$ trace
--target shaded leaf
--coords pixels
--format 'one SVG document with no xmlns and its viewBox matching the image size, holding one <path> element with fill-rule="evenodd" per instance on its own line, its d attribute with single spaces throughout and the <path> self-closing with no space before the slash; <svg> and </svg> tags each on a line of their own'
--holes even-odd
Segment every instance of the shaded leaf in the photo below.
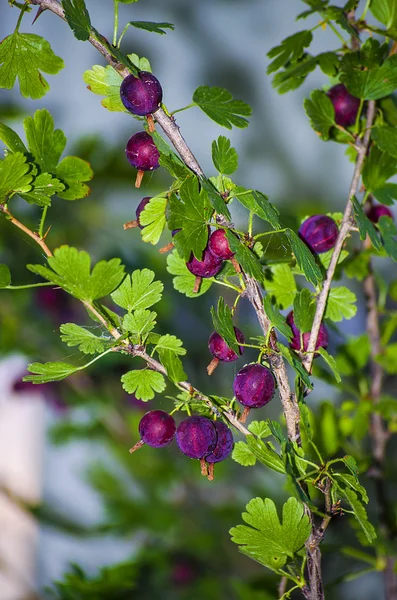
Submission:
<svg viewBox="0 0 397 600">
<path fill-rule="evenodd" d="M 245 117 L 251 115 L 252 110 L 250 106 L 242 101 L 234 100 L 231 94 L 226 89 L 218 87 L 200 86 L 195 91 L 193 95 L 193 101 L 214 121 L 220 125 L 232 130 L 233 125 L 240 128 L 244 128 L 248 126 L 248 121 Z"/>
<path fill-rule="evenodd" d="M 91 24 L 90 17 L 85 4 L 85 0 L 62 0 L 62 4 L 65 12 L 65 17 L 76 38 L 79 40 L 84 41 L 88 40 L 91 32 Z"/>
</svg>

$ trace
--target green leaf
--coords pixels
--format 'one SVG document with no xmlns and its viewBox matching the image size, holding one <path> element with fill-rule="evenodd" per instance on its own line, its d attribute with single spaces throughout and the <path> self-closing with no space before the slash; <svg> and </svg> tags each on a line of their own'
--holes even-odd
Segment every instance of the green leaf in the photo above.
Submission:
<svg viewBox="0 0 397 600">
<path fill-rule="evenodd" d="M 65 12 L 65 17 L 76 38 L 81 41 L 85 41 L 89 39 L 91 31 L 91 24 L 90 17 L 85 4 L 85 0 L 62 0 L 62 4 Z"/>
<path fill-rule="evenodd" d="M 207 193 L 203 189 L 199 190 L 198 179 L 193 179 L 187 179 L 182 185 L 179 191 L 179 198 L 174 194 L 171 195 L 169 203 L 170 213 L 168 224 L 170 229 L 182 229 L 174 237 L 174 243 L 180 255 L 189 260 L 192 251 L 197 259 L 201 260 L 203 251 L 207 245 L 208 239 L 208 223 L 212 215 L 213 209 L 209 201 Z"/>
<path fill-rule="evenodd" d="M 281 94 L 297 89 L 305 80 L 308 74 L 312 72 L 316 67 L 317 61 L 316 57 L 311 56 L 305 53 L 299 61 L 290 65 L 285 69 L 275 75 L 272 83 L 273 87 L 277 89 L 278 93 Z"/>
<path fill-rule="evenodd" d="M 308 289 L 304 288 L 298 293 L 296 295 L 294 299 L 294 306 L 293 310 L 294 314 L 294 322 L 296 326 L 303 334 L 311 331 L 316 310 L 316 302 Z"/>
<path fill-rule="evenodd" d="M 278 306 L 282 309 L 286 309 L 291 306 L 297 291 L 296 288 L 296 284 L 290 266 L 284 263 L 270 266 L 270 270 L 266 272 L 264 283 L 265 288 L 269 295 L 274 296 Z"/>
<path fill-rule="evenodd" d="M 277 306 L 274 305 L 270 294 L 267 294 L 264 299 L 264 309 L 268 318 L 271 322 L 272 326 L 274 327 L 289 340 L 292 338 L 292 333 L 291 329 L 287 323 L 285 318 L 280 312 Z"/>
<path fill-rule="evenodd" d="M 397 26 L 397 6 L 395 0 L 372 0 L 370 4 L 370 10 L 373 16 L 384 25 L 385 25 L 387 29 Z"/>
<path fill-rule="evenodd" d="M 66 200 L 74 200 L 84 198 L 90 194 L 90 189 L 84 182 L 92 180 L 93 172 L 89 163 L 80 158 L 72 156 L 67 156 L 58 165 L 56 169 L 56 176 L 64 182 L 66 189 L 62 192 L 58 193 L 59 197 Z"/>
<path fill-rule="evenodd" d="M 352 202 L 353 206 L 355 219 L 360 233 L 360 239 L 365 240 L 367 235 L 368 235 L 374 247 L 378 250 L 381 248 L 381 242 L 374 226 L 368 218 L 364 212 L 360 204 L 356 198 L 352 198 Z"/>
<path fill-rule="evenodd" d="M 173 278 L 173 285 L 176 290 L 190 298 L 197 298 L 206 292 L 210 287 L 213 280 L 212 278 L 208 279 L 208 278 L 202 280 L 199 291 L 196 294 L 193 290 L 195 283 L 195 276 L 189 272 L 186 266 L 186 262 L 181 258 L 175 249 L 167 258 L 167 271 L 176 277 Z"/>
<path fill-rule="evenodd" d="M 397 198 L 397 184 L 391 183 L 386 183 L 381 187 L 372 191 L 373 195 L 381 204 L 392 205 Z"/>
<path fill-rule="evenodd" d="M 302 57 L 305 48 L 309 47 L 312 41 L 313 37 L 310 30 L 305 30 L 296 33 L 284 39 L 279 46 L 274 47 L 268 52 L 267 56 L 275 59 L 267 66 L 267 74 L 270 74 L 282 68 L 288 63 L 293 63 Z"/>
<path fill-rule="evenodd" d="M 101 261 L 94 266 L 90 275 L 90 256 L 85 251 L 79 251 L 75 248 L 67 246 L 62 246 L 54 251 L 54 256 L 48 258 L 48 263 L 51 269 L 40 265 L 26 265 L 29 270 L 58 285 L 75 297 L 81 300 L 91 302 L 109 294 L 119 285 L 124 276 L 124 267 L 118 257 L 109 261 Z"/>
<path fill-rule="evenodd" d="M 28 370 L 35 375 L 24 376 L 23 381 L 31 382 L 35 384 L 47 383 L 49 382 L 62 380 L 80 370 L 82 368 L 63 362 L 49 362 L 47 363 L 32 363 L 27 366 Z"/>
<path fill-rule="evenodd" d="M 0 160 L 0 203 L 3 203 L 7 201 L 9 196 L 18 193 L 18 194 L 30 191 L 32 188 L 31 184 L 33 177 L 32 169 L 30 164 L 26 162 L 26 157 L 22 154 L 18 152 L 18 153 L 7 155 L 4 160 Z"/>
<path fill-rule="evenodd" d="M 372 129 L 372 138 L 376 143 L 379 149 L 397 159 L 397 128 L 387 125 L 382 126 L 377 126 Z"/>
<path fill-rule="evenodd" d="M 347 288 L 343 286 L 331 288 L 328 297 L 326 308 L 325 317 L 335 322 L 341 321 L 344 319 L 350 319 L 355 316 L 357 309 L 356 303 L 357 299 L 355 294 Z"/>
<path fill-rule="evenodd" d="M 210 180 L 202 176 L 200 180 L 201 187 L 206 191 L 210 200 L 211 204 L 217 213 L 224 215 L 228 219 L 232 218 L 226 204 L 224 199 Z"/>
<path fill-rule="evenodd" d="M 381 365 L 386 372 L 390 374 L 397 374 L 397 343 L 392 343 L 387 346 L 383 349 L 382 354 L 376 355 L 376 362 Z"/>
<path fill-rule="evenodd" d="M 158 351 L 161 362 L 166 369 L 168 377 L 173 383 L 178 383 L 187 379 L 187 375 L 184 371 L 182 362 L 178 356 L 176 355 L 174 351 L 167 349 L 162 349 Z"/>
<path fill-rule="evenodd" d="M 307 280 L 315 286 L 323 279 L 321 271 L 308 247 L 304 243 L 292 229 L 286 229 L 286 234 L 290 242 L 292 250 L 296 258 L 299 267 L 303 272 Z"/>
<path fill-rule="evenodd" d="M 17 31 L 5 38 L 0 44 L 0 88 L 12 89 L 18 76 L 21 95 L 26 98 L 40 99 L 51 89 L 41 73 L 56 74 L 65 66 L 62 59 L 54 54 L 49 43 L 41 37 L 35 34 L 22 34 Z"/>
<path fill-rule="evenodd" d="M 185 355 L 186 351 L 183 347 L 183 342 L 175 336 L 169 334 L 165 334 L 160 337 L 156 344 L 155 350 L 159 351 L 160 350 L 167 350 L 172 352 L 178 355 Z"/>
<path fill-rule="evenodd" d="M 237 261 L 245 272 L 255 278 L 257 281 L 262 282 L 264 278 L 262 266 L 259 260 L 252 250 L 250 249 L 235 236 L 230 230 L 226 230 L 226 236 L 228 240 L 230 249 L 234 253 L 236 261 Z"/>
<path fill-rule="evenodd" d="M 328 353 L 324 348 L 320 347 L 321 348 L 318 348 L 316 352 L 321 355 L 321 356 L 330 368 L 332 371 L 334 375 L 337 382 L 337 383 L 341 383 L 341 379 L 340 375 L 336 361 L 333 356 Z"/>
<path fill-rule="evenodd" d="M 92 69 L 84 72 L 83 77 L 84 82 L 87 84 L 89 90 L 95 94 L 105 96 L 101 103 L 108 111 L 114 111 L 127 112 L 120 98 L 120 86 L 122 82 L 122 77 L 114 68 L 109 65 L 105 67 L 98 65 L 93 65 Z"/>
<path fill-rule="evenodd" d="M 240 551 L 260 563 L 275 571 L 279 569 L 303 547 L 309 536 L 311 530 L 309 518 L 304 512 L 304 505 L 294 498 L 289 498 L 283 507 L 282 523 L 280 523 L 275 504 L 271 499 L 253 498 L 246 507 L 247 512 L 242 515 L 243 519 L 249 526 L 239 525 L 230 530 L 232 541 L 240 546 Z"/>
<path fill-rule="evenodd" d="M 325 140 L 329 140 L 329 131 L 335 124 L 335 113 L 333 105 L 329 97 L 322 91 L 318 90 L 314 90 L 311 95 L 311 99 L 306 99 L 304 102 L 304 108 L 310 120 L 311 125 L 314 130 L 319 133 L 321 138 Z"/>
<path fill-rule="evenodd" d="M 137 399 L 145 401 L 153 399 L 155 395 L 155 392 L 159 393 L 163 392 L 166 386 L 164 376 L 160 373 L 147 369 L 142 370 L 135 370 L 125 373 L 121 378 L 124 390 L 130 394 L 134 394 Z"/>
<path fill-rule="evenodd" d="M 386 251 L 390 258 L 397 262 L 397 242 L 396 238 L 397 234 L 397 229 L 391 217 L 383 216 L 379 220 L 377 225 L 381 235 L 384 247 Z"/>
<path fill-rule="evenodd" d="M 248 447 L 246 443 L 241 441 L 235 443 L 232 453 L 232 459 L 239 464 L 243 466 L 254 466 L 257 459 Z"/>
<path fill-rule="evenodd" d="M 157 244 L 166 225 L 166 218 L 167 198 L 163 195 L 157 195 L 159 196 L 152 197 L 139 216 L 139 221 L 143 228 L 141 231 L 141 235 L 144 242 L 148 242 L 154 245 Z"/>
<path fill-rule="evenodd" d="M 144 309 L 149 308 L 161 300 L 162 294 L 164 287 L 160 281 L 154 281 L 155 273 L 147 268 L 140 270 L 135 270 L 131 276 L 127 275 L 118 289 L 111 294 L 113 301 L 119 306 L 130 312 L 137 309 Z"/>
<path fill-rule="evenodd" d="M 339 370 L 342 375 L 350 375 L 363 370 L 369 360 L 371 348 L 370 347 L 370 343 L 367 335 L 362 335 L 355 338 L 351 338 L 347 343 L 338 347 L 338 352 L 336 356 L 336 362 Z"/>
<path fill-rule="evenodd" d="M 5 288 L 11 284 L 11 274 L 9 269 L 7 265 L 3 264 L 0 264 L 0 289 Z"/>
<path fill-rule="evenodd" d="M 360 494 L 364 503 L 368 504 L 369 498 L 366 489 L 360 484 L 355 476 L 350 474 L 342 473 L 335 473 L 334 476 L 341 480 L 344 484 Z"/>
<path fill-rule="evenodd" d="M 21 139 L 16 132 L 9 127 L 3 123 L 0 123 L 0 139 L 5 145 L 11 153 L 15 153 L 19 152 L 27 155 L 28 151 Z"/>
<path fill-rule="evenodd" d="M 339 69 L 340 60 L 338 54 L 334 52 L 325 52 L 317 55 L 317 63 L 320 68 L 323 72 L 325 74 L 330 77 L 337 77 Z"/>
<path fill-rule="evenodd" d="M 247 435 L 246 440 L 248 447 L 257 459 L 263 464 L 273 470 L 284 475 L 286 473 L 284 463 L 282 459 L 273 448 L 269 442 L 264 443 L 259 439 L 252 435 Z"/>
<path fill-rule="evenodd" d="M 66 138 L 62 130 L 58 129 L 54 130 L 54 122 L 50 113 L 45 109 L 41 109 L 36 111 L 33 117 L 29 116 L 24 119 L 24 126 L 29 152 L 33 155 L 35 163 L 40 167 L 43 172 L 54 173 L 66 145 Z"/>
<path fill-rule="evenodd" d="M 236 186 L 231 195 L 238 200 L 243 206 L 265 221 L 269 222 L 274 229 L 279 229 L 281 226 L 278 217 L 278 210 L 269 202 L 267 197 L 260 192 L 252 190 L 248 190 L 242 187 Z"/>
<path fill-rule="evenodd" d="M 368 520 L 367 514 L 365 509 L 363 505 L 359 499 L 356 493 L 352 489 L 348 488 L 343 488 L 338 486 L 339 491 L 342 497 L 345 498 L 350 505 L 354 513 L 355 517 L 362 529 L 369 543 L 372 543 L 377 536 L 375 529 L 372 525 Z"/>
<path fill-rule="evenodd" d="M 19 194 L 24 200 L 31 204 L 36 204 L 39 206 L 50 206 L 52 196 L 61 192 L 65 189 L 65 185 L 48 173 L 42 173 L 36 177 L 32 183 L 32 189 L 28 192 Z"/>
<path fill-rule="evenodd" d="M 338 416 L 334 405 L 329 402 L 322 402 L 320 409 L 320 421 L 319 438 L 321 445 L 327 456 L 332 457 L 337 453 L 340 447 L 340 437 L 338 423 Z"/>
<path fill-rule="evenodd" d="M 169 29 L 174 30 L 175 26 L 171 23 L 166 22 L 162 22 L 156 23 L 158 22 L 142 21 L 129 21 L 129 25 L 134 27 L 140 29 L 150 32 L 152 32 L 163 35 L 167 33 L 164 29 Z"/>
<path fill-rule="evenodd" d="M 197 104 L 210 118 L 218 124 L 232 130 L 233 125 L 240 128 L 244 128 L 248 126 L 248 121 L 245 117 L 251 115 L 252 110 L 250 106 L 242 101 L 234 100 L 231 94 L 224 88 L 204 86 L 200 86 L 195 91 L 193 95 L 193 102 Z"/>
<path fill-rule="evenodd" d="M 252 421 L 248 426 L 248 430 L 253 434 L 259 438 L 264 438 L 268 437 L 272 434 L 269 426 L 267 422 L 265 421 Z"/>
<path fill-rule="evenodd" d="M 78 346 L 80 351 L 86 354 L 94 354 L 103 352 L 105 348 L 106 344 L 109 340 L 106 340 L 99 338 L 88 330 L 73 323 L 67 323 L 60 326 L 61 335 L 61 340 L 71 347 Z"/>
<path fill-rule="evenodd" d="M 231 174 L 235 172 L 238 167 L 238 155 L 235 149 L 231 145 L 230 140 L 224 136 L 219 136 L 217 141 L 212 141 L 212 158 L 215 168 L 222 174 Z"/>
<path fill-rule="evenodd" d="M 230 308 L 225 303 L 223 297 L 219 297 L 218 306 L 215 313 L 214 307 L 211 307 L 211 312 L 214 328 L 224 340 L 229 348 L 231 348 L 236 354 L 240 354 L 239 348 L 235 332 Z"/>
<path fill-rule="evenodd" d="M 297 359 L 294 353 L 287 347 L 279 343 L 278 346 L 280 352 L 303 382 L 308 389 L 313 389 L 313 385 L 310 380 L 309 376 L 306 370 L 303 366 L 301 362 Z"/>
<path fill-rule="evenodd" d="M 387 180 L 397 173 L 397 162 L 396 158 L 391 156 L 388 150 L 382 152 L 377 146 L 373 145 L 371 148 L 369 156 L 366 158 L 363 170 L 363 183 L 368 191 L 373 192 L 379 188 L 381 188 L 385 185 Z M 382 131 L 382 127 L 373 129 Z M 396 139 L 396 151 L 397 149 L 397 137 Z"/>
<path fill-rule="evenodd" d="M 123 329 L 133 334 L 137 334 L 142 337 L 151 331 L 155 327 L 157 314 L 153 311 L 142 309 L 138 309 L 131 313 L 126 314 L 123 320 Z"/>
<path fill-rule="evenodd" d="M 345 54 L 341 62 L 341 72 L 340 79 L 345 85 L 350 93 L 356 97 L 366 100 L 376 100 L 389 95 L 397 88 L 397 55 L 390 56 L 384 60 L 383 65 L 378 63 L 382 61 L 384 48 L 380 46 L 379 41 L 369 38 L 358 51 Z"/>
</svg>

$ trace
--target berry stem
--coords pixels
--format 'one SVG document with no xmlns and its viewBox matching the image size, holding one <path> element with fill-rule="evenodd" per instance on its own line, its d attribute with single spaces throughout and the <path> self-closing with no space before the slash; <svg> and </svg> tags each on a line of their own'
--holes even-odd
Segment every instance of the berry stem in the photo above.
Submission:
<svg viewBox="0 0 397 600">
<path fill-rule="evenodd" d="M 118 29 L 119 11 L 119 4 L 118 0 L 114 0 L 114 21 L 113 42 L 113 46 L 117 46 Z"/>
<path fill-rule="evenodd" d="M 230 260 L 230 261 L 234 268 L 237 274 L 240 274 L 241 272 L 241 268 L 239 264 L 235 258 L 233 256 Z"/>
<path fill-rule="evenodd" d="M 124 223 L 123 228 L 125 230 L 132 228 L 134 228 L 138 227 L 138 220 L 131 220 L 131 221 Z"/>
<path fill-rule="evenodd" d="M 152 114 L 148 114 L 150 115 L 146 115 L 146 119 L 148 124 L 148 130 L 151 134 L 152 133 L 155 131 L 155 124 L 154 119 Z"/>
<path fill-rule="evenodd" d="M 213 463 L 209 463 L 208 466 L 208 477 L 207 477 L 209 481 L 213 481 L 214 479 L 214 470 L 215 464 Z"/>
<path fill-rule="evenodd" d="M 239 420 L 241 423 L 245 423 L 250 413 L 250 407 L 248 407 L 246 406 L 243 411 L 239 419 Z"/>
<path fill-rule="evenodd" d="M 133 447 L 129 449 L 129 453 L 131 454 L 133 453 L 142 447 L 144 444 L 143 440 L 139 440 Z"/>
<path fill-rule="evenodd" d="M 138 170 L 136 177 L 135 184 L 135 188 L 140 188 L 143 179 L 144 173 L 144 171 L 140 170 Z"/>
<path fill-rule="evenodd" d="M 212 374 L 217 367 L 219 363 L 219 359 L 214 357 L 207 367 L 207 372 L 209 376 L 212 375 Z"/>
<path fill-rule="evenodd" d="M 163 247 L 159 249 L 159 253 L 163 254 L 169 252 L 172 248 L 173 250 L 174 246 L 173 242 L 171 242 L 169 243 Z"/>
<path fill-rule="evenodd" d="M 201 458 L 200 461 L 201 475 L 205 477 L 209 476 L 208 475 L 208 469 L 207 464 L 205 458 Z"/>
<path fill-rule="evenodd" d="M 195 279 L 194 287 L 193 289 L 193 293 L 198 293 L 200 289 L 202 278 L 201 276 L 196 276 Z"/>
</svg>

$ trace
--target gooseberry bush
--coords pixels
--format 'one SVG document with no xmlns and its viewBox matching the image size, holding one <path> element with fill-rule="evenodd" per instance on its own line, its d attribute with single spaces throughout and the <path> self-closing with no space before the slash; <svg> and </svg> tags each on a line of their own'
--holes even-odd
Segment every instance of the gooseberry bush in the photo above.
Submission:
<svg viewBox="0 0 397 600">
<path fill-rule="evenodd" d="M 193 303 L 212 287 L 219 289 L 220 297 L 208 316 L 209 375 L 214 378 L 224 362 L 240 361 L 228 397 L 202 392 L 200 382 L 188 381 L 183 367 L 184 343 L 172 333 L 159 334 L 154 306 L 161 301 L 164 286 L 146 266 L 127 274 L 119 257 L 93 264 L 87 251 L 64 244 L 54 248 L 48 222 L 53 199 L 78 200 L 87 197 L 93 173 L 89 163 L 75 156 L 62 157 L 67 140 L 45 108 L 24 119 L 25 141 L 5 123 L 0 123 L 0 138 L 6 149 L 0 165 L 0 211 L 10 223 L 32 239 L 47 260 L 26 265 L 39 281 L 22 287 L 49 286 L 59 288 L 83 304 L 96 329 L 70 322 L 60 325 L 61 341 L 88 356 L 84 365 L 60 361 L 30 364 L 24 381 L 39 384 L 61 381 L 113 352 L 130 357 L 132 367 L 120 376 L 125 392 L 151 405 L 139 424 L 129 460 L 136 461 L 149 445 L 161 451 L 175 441 L 181 453 L 201 464 L 196 471 L 216 486 L 216 463 L 233 459 L 244 469 L 260 463 L 265 473 L 271 470 L 281 475 L 290 496 L 278 512 L 273 498 L 253 497 L 229 535 L 241 552 L 277 576 L 278 597 L 320 600 L 326 596 L 321 567 L 323 540 L 341 520 L 357 534 L 357 547 L 332 549 L 362 562 L 351 578 L 373 570 L 382 574 L 386 600 L 397 599 L 395 555 L 396 507 L 392 502 L 386 460 L 397 424 L 396 398 L 384 391 L 385 378 L 397 373 L 396 311 L 389 306 L 397 299 L 395 284 L 389 286 L 379 273 L 380 261 L 388 261 L 392 271 L 397 260 L 397 232 L 391 208 L 397 197 L 397 184 L 389 181 L 397 174 L 397 109 L 393 95 L 397 85 L 397 15 L 394 0 L 368 0 L 361 9 L 357 0 L 336 7 L 327 0 L 303 0 L 306 9 L 297 16 L 301 29 L 268 51 L 268 75 L 273 75 L 273 86 L 280 95 L 297 89 L 317 66 L 324 76 L 323 89 L 314 89 L 303 105 L 311 128 L 325 142 L 345 145 L 353 174 L 344 213 L 308 214 L 296 232 L 284 223 L 277 208 L 262 191 L 243 187 L 232 178 L 238 166 L 238 154 L 223 134 L 212 142 L 213 173 L 204 173 L 178 126 L 176 112 L 167 106 L 167 82 L 153 76 L 149 60 L 123 51 L 123 35 L 129 26 L 161 34 L 174 27 L 169 23 L 130 21 L 119 37 L 117 7 L 137 0 L 114 0 L 115 24 L 112 44 L 96 28 L 83 0 L 9 2 L 18 12 L 15 30 L 0 43 L 0 87 L 10 89 L 18 83 L 22 97 L 38 101 L 50 90 L 43 73 L 54 75 L 65 66 L 46 40 L 31 32 L 20 33 L 24 16 L 36 6 L 41 19 L 63 18 L 77 39 L 93 44 L 107 65 L 95 65 L 82 75 L 91 93 L 102 95 L 105 109 L 120 113 L 133 132 L 124 149 L 136 187 L 145 186 L 146 173 L 162 169 L 170 175 L 171 185 L 157 196 L 139 198 L 135 218 L 123 227 L 154 246 L 166 238 L 167 244 L 159 249 L 175 289 Z M 251 107 L 222 88 L 203 85 L 193 92 L 193 103 L 185 109 L 200 108 L 217 126 L 247 128 Z M 355 286 L 367 301 L 366 332 L 328 351 L 329 338 L 356 314 Z M 13 211 L 15 196 L 36 207 L 40 220 L 37 230 L 29 228 Z M 257 336 L 249 337 L 236 325 L 236 309 L 242 303 L 257 316 Z M 340 391 L 342 402 L 339 408 L 316 397 L 315 381 L 320 379 Z M 310 54 L 312 39 L 328 27 L 335 33 L 336 48 Z M 267 254 L 270 241 L 281 240 L 287 254 L 279 259 Z M 10 269 L 0 265 L 0 287 L 12 290 Z M 234 206 L 246 209 L 246 228 L 234 224 Z M 168 411 L 157 409 L 155 400 L 167 390 Z M 279 422 L 266 415 L 268 403 L 279 405 Z M 305 30 L 305 18 L 318 16 L 318 25 Z M 244 363 L 247 348 L 256 358 Z M 340 285 L 344 276 L 353 286 Z"/>
</svg>

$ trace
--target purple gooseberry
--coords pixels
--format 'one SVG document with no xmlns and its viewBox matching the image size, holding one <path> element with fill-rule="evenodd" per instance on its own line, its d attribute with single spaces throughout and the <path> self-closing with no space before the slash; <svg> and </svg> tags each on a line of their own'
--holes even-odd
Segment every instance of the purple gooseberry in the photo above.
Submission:
<svg viewBox="0 0 397 600">
<path fill-rule="evenodd" d="M 265 405 L 272 399 L 275 389 L 275 381 L 271 371 L 258 363 L 246 365 L 238 372 L 234 380 L 233 387 L 234 393 L 238 401 L 244 406 L 250 408 L 259 408 Z"/>
<path fill-rule="evenodd" d="M 390 209 L 386 206 L 382 204 L 372 205 L 371 207 L 367 212 L 367 216 L 372 222 L 376 224 L 382 216 L 387 216 L 393 219 L 394 220 L 393 214 Z"/>
<path fill-rule="evenodd" d="M 216 445 L 213 451 L 206 458 L 206 463 L 215 463 L 220 462 L 226 459 L 232 452 L 234 443 L 233 436 L 231 431 L 223 422 L 219 421 L 214 421 L 213 423 L 217 433 L 217 440 Z"/>
<path fill-rule="evenodd" d="M 204 278 L 209 278 L 215 276 L 219 272 L 223 264 L 223 260 L 213 255 L 207 247 L 203 252 L 202 256 L 202 260 L 198 260 L 192 252 L 190 259 L 186 264 L 188 269 L 193 275 Z"/>
<path fill-rule="evenodd" d="M 123 104 L 128 111 L 138 116 L 144 116 L 155 112 L 160 107 L 162 100 L 162 89 L 160 84 L 156 77 L 149 72 L 141 71 L 136 78 L 132 73 L 126 77 L 121 84 L 120 91 L 120 96 Z"/>
<path fill-rule="evenodd" d="M 333 105 L 335 113 L 335 122 L 339 125 L 345 127 L 353 125 L 355 123 L 361 100 L 351 95 L 343 84 L 337 84 L 330 89 L 327 94 Z"/>
<path fill-rule="evenodd" d="M 127 143 L 126 150 L 126 155 L 128 160 L 132 166 L 138 169 L 138 173 L 135 185 L 139 189 L 144 171 L 151 171 L 157 169 L 159 166 L 159 158 L 160 154 L 151 136 L 145 132 L 139 132 L 131 136 Z"/>
<path fill-rule="evenodd" d="M 191 416 L 182 421 L 178 426 L 176 432 L 176 438 L 177 444 L 182 453 L 193 459 L 201 459 L 209 455 L 215 448 L 217 440 L 217 433 L 212 420 L 202 416 Z"/>
<path fill-rule="evenodd" d="M 166 412 L 161 410 L 154 410 L 146 413 L 139 422 L 139 432 L 142 442 L 152 447 L 158 448 L 163 447 L 171 443 L 175 435 L 176 429 L 175 423 L 173 417 Z"/>
<path fill-rule="evenodd" d="M 226 362 L 231 362 L 237 360 L 241 354 L 242 355 L 244 351 L 244 347 L 239 346 L 239 354 L 229 347 L 221 336 L 218 332 L 214 331 L 211 335 L 209 339 L 208 346 L 210 353 L 216 358 L 221 361 Z M 238 328 L 234 327 L 236 338 L 239 343 L 245 343 L 245 338 L 242 332 Z"/>
<path fill-rule="evenodd" d="M 222 229 L 217 229 L 210 235 L 208 246 L 211 252 L 217 257 L 223 260 L 227 260 L 231 259 L 234 255 L 230 248 L 228 239 L 227 239 L 225 231 Z"/>
<path fill-rule="evenodd" d="M 339 231 L 335 222 L 332 218 L 325 215 L 313 215 L 303 222 L 299 229 L 298 235 L 312 251 L 318 254 L 326 252 L 333 248 L 335 246 Z"/>
<path fill-rule="evenodd" d="M 307 349 L 310 337 L 310 332 L 306 332 L 302 334 L 303 348 L 301 342 L 301 333 L 294 323 L 293 310 L 287 316 L 286 320 L 292 331 L 293 336 L 288 345 L 293 349 L 299 351 L 307 351 Z M 316 350 L 321 347 L 325 349 L 328 345 L 328 333 L 327 329 L 323 323 L 321 323 L 317 340 L 315 348 Z"/>
</svg>

